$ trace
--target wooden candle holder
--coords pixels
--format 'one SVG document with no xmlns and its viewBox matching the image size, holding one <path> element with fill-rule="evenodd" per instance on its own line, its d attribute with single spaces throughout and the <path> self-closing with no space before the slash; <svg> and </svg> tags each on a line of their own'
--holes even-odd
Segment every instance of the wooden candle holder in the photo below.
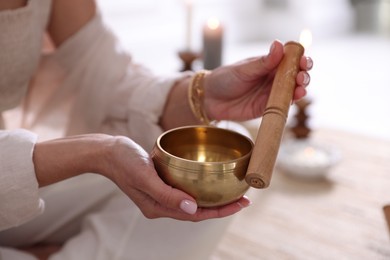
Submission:
<svg viewBox="0 0 390 260">
<path fill-rule="evenodd" d="M 193 70 L 193 62 L 199 58 L 200 58 L 200 54 L 192 51 L 181 51 L 177 53 L 182 62 L 182 67 L 180 71 L 186 71 Z"/>
<path fill-rule="evenodd" d="M 309 137 L 311 130 L 308 126 L 308 121 L 309 117 L 307 113 L 307 108 L 311 103 L 310 101 L 304 98 L 295 103 L 296 108 L 297 106 L 297 111 L 295 115 L 295 124 L 291 129 L 292 133 L 293 133 L 295 138 L 298 139 L 306 139 Z"/>
<path fill-rule="evenodd" d="M 275 163 L 285 126 L 289 110 L 293 97 L 296 84 L 296 77 L 300 67 L 300 60 L 304 52 L 304 47 L 300 44 L 296 42 L 287 42 L 284 46 L 284 56 L 277 69 L 267 104 L 258 133 L 246 175 L 246 182 L 251 186 L 255 188 L 265 188 L 269 186 Z"/>
</svg>

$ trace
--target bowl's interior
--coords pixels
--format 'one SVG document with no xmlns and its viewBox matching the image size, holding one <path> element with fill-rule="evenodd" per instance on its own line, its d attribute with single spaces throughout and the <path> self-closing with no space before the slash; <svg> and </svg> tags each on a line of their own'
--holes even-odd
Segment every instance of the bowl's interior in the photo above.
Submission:
<svg viewBox="0 0 390 260">
<path fill-rule="evenodd" d="M 224 129 L 209 127 L 190 127 L 188 128 L 180 128 L 170 132 L 161 137 L 160 142 L 160 147 L 166 152 L 172 155 L 183 159 L 200 162 L 224 162 L 238 159 L 250 153 L 252 149 L 252 144 L 249 139 L 235 132 Z"/>
</svg>

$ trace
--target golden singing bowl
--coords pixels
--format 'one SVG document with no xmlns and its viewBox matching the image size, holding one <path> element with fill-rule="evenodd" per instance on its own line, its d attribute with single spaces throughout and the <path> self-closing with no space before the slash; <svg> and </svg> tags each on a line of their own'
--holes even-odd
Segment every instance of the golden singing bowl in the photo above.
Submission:
<svg viewBox="0 0 390 260">
<path fill-rule="evenodd" d="M 182 127 L 170 130 L 162 134 L 157 140 L 152 152 L 152 157 L 157 172 L 164 182 L 191 195 L 196 199 L 198 206 L 203 207 L 211 207 L 224 205 L 236 201 L 245 194 L 249 187 L 245 180 L 245 176 L 253 147 L 253 142 L 248 138 L 236 132 L 220 128 L 204 126 L 191 126 L 187 127 Z"/>
</svg>

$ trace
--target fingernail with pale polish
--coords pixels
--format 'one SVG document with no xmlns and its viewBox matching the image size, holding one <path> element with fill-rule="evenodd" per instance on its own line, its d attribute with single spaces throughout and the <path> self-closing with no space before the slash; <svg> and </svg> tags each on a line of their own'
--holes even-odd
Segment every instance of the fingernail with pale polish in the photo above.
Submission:
<svg viewBox="0 0 390 260">
<path fill-rule="evenodd" d="M 307 70 L 308 70 L 312 69 L 313 65 L 313 60 L 309 57 L 307 57 L 306 60 L 306 64 Z"/>
<path fill-rule="evenodd" d="M 197 209 L 197 204 L 195 202 L 188 200 L 183 200 L 180 204 L 180 208 L 185 212 L 192 215 L 196 213 Z"/>
<path fill-rule="evenodd" d="M 244 196 L 247 200 L 247 203 L 244 204 L 240 202 L 237 202 L 237 203 L 240 207 L 242 209 L 250 206 L 251 204 L 252 206 L 252 201 L 249 200 L 248 197 Z"/>
<path fill-rule="evenodd" d="M 305 86 L 309 84 L 310 82 L 310 78 L 309 74 L 305 73 L 302 75 L 304 76 L 303 81 L 303 83 Z"/>
</svg>

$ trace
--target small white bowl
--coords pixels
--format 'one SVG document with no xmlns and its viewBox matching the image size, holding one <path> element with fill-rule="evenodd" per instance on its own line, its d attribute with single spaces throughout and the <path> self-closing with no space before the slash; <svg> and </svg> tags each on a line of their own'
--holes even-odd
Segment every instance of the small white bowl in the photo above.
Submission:
<svg viewBox="0 0 390 260">
<path fill-rule="evenodd" d="M 285 173 L 297 177 L 315 179 L 322 178 L 329 172 L 330 168 L 339 162 L 341 158 L 340 152 L 335 148 L 331 146 L 313 142 L 309 139 L 298 139 L 294 140 L 289 140 L 281 144 L 277 160 L 276 167 Z"/>
</svg>

